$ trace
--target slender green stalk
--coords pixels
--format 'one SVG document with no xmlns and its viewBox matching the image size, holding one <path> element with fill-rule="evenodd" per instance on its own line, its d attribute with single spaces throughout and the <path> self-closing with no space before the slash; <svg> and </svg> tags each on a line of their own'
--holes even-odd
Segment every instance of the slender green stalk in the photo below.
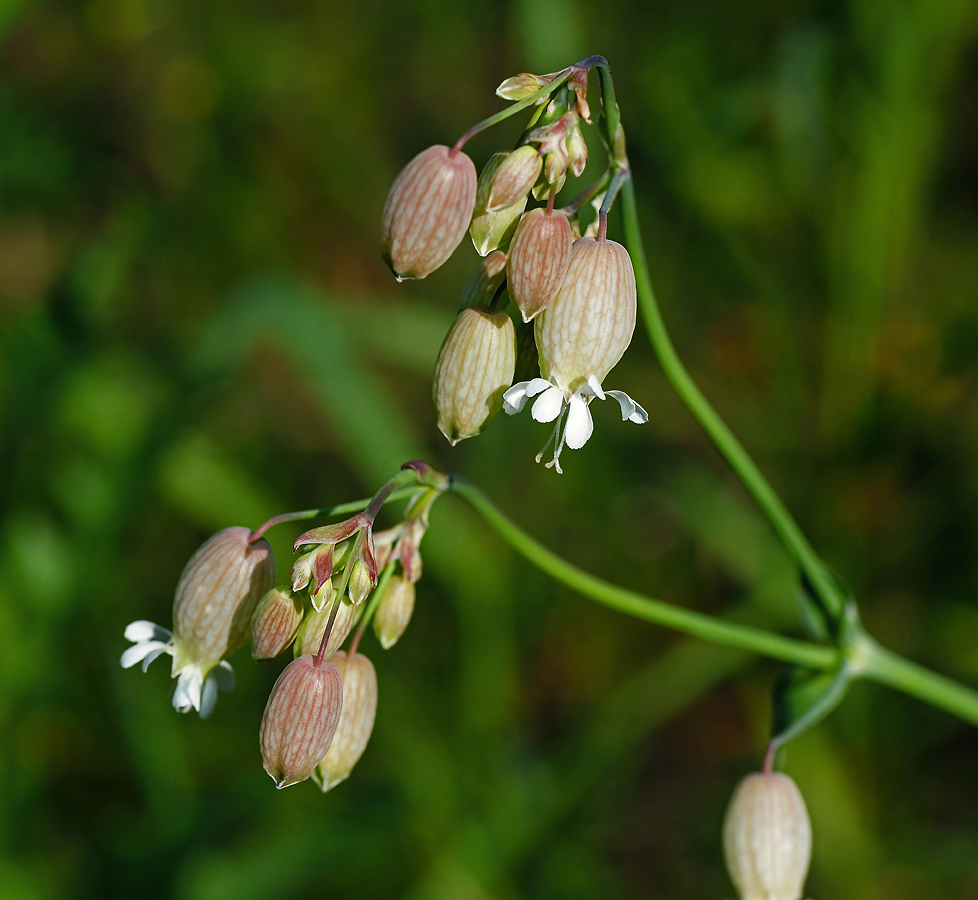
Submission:
<svg viewBox="0 0 978 900">
<path fill-rule="evenodd" d="M 641 308 L 651 343 L 666 376 L 681 399 L 718 449 L 760 508 L 789 553 L 804 573 L 828 610 L 835 616 L 841 615 L 845 602 L 844 597 L 815 551 L 782 502 L 740 443 L 694 383 L 678 356 L 666 329 L 654 294 L 640 233 L 632 180 L 628 179 L 621 190 L 621 204 L 625 243 L 635 268 L 638 302 Z"/>
<path fill-rule="evenodd" d="M 291 521 L 298 521 L 321 517 L 329 517 L 360 512 L 369 506 L 373 498 L 351 501 L 331 507 L 306 510 L 282 514 L 269 519 L 264 523 L 249 536 L 249 543 L 253 543 L 259 539 L 271 528 L 279 524 Z M 384 500 L 384 504 L 409 497 L 417 492 L 417 487 L 410 486 L 401 488 L 390 493 Z"/>
<path fill-rule="evenodd" d="M 894 688 L 953 714 L 973 724 L 978 726 L 978 693 L 952 680 L 933 672 L 882 647 L 871 638 L 864 634 L 853 647 L 853 663 L 860 676 Z"/>
<path fill-rule="evenodd" d="M 716 643 L 779 660 L 821 670 L 837 667 L 840 662 L 840 652 L 834 648 L 789 638 L 762 630 L 726 621 L 675 606 L 608 583 L 571 564 L 542 545 L 504 515 L 481 490 L 462 478 L 454 477 L 451 490 L 463 497 L 484 520 L 512 547 L 540 570 L 581 594 L 611 608 L 632 616 Z"/>
</svg>

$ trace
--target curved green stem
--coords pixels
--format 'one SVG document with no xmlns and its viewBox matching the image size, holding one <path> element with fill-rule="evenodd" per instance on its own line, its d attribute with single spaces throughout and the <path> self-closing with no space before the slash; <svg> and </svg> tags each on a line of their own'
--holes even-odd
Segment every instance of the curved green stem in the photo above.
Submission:
<svg viewBox="0 0 978 900">
<path fill-rule="evenodd" d="M 715 445 L 767 518 L 786 549 L 806 576 L 828 610 L 835 616 L 841 615 L 846 600 L 824 565 L 781 500 L 733 434 L 692 380 L 677 354 L 665 327 L 652 285 L 640 233 L 633 185 L 630 177 L 622 187 L 621 204 L 625 244 L 631 256 L 635 271 L 638 299 L 651 343 L 666 376 L 681 399 Z"/>
<path fill-rule="evenodd" d="M 605 582 L 561 558 L 536 540 L 505 516 L 480 489 L 462 478 L 454 477 L 450 489 L 463 497 L 482 518 L 512 547 L 540 570 L 586 597 L 629 615 L 719 644 L 756 653 L 763 656 L 816 669 L 829 669 L 840 665 L 840 653 L 835 648 L 789 638 L 762 630 L 717 619 L 707 615 L 675 606 Z"/>
</svg>

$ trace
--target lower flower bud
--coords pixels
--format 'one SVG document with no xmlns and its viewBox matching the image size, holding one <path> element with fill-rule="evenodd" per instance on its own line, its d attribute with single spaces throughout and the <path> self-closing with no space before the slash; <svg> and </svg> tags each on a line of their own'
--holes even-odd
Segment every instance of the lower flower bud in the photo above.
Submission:
<svg viewBox="0 0 978 900">
<path fill-rule="evenodd" d="M 801 900 L 811 854 L 811 825 L 804 801 L 793 779 L 781 773 L 753 773 L 743 779 L 737 787 L 726 815 L 723 831 L 724 850 L 729 875 L 743 900 Z"/>
<path fill-rule="evenodd" d="M 520 311 L 524 322 L 529 322 L 542 311 L 557 296 L 566 275 L 571 258 L 572 240 L 570 224 L 565 215 L 536 208 L 525 215 L 518 226 L 512 242 L 507 262 L 508 291 L 514 303 Z"/>
<path fill-rule="evenodd" d="M 317 665 L 312 656 L 301 656 L 290 663 L 281 674 L 273 687 L 265 709 L 260 728 L 260 745 L 264 768 L 280 789 L 309 778 L 328 751 L 340 718 L 343 702 L 343 685 L 337 668 L 326 660 Z"/>
<path fill-rule="evenodd" d="M 512 321 L 506 313 L 479 306 L 463 310 L 451 327 L 440 350 L 434 373 L 433 398 L 438 415 L 438 427 L 453 445 L 459 441 L 478 434 L 501 408 L 503 393 L 511 385 L 515 366 L 515 332 Z"/>
<path fill-rule="evenodd" d="M 415 585 L 403 576 L 393 576 L 389 582 L 386 590 L 378 603 L 372 624 L 376 635 L 383 648 L 388 649 L 394 645 L 406 629 L 412 615 L 415 603 Z"/>
<path fill-rule="evenodd" d="M 378 697 L 376 671 L 368 658 L 358 653 L 349 656 L 341 650 L 332 660 L 342 679 L 343 707 L 333 740 L 327 752 L 317 767 L 313 777 L 325 793 L 347 778 L 364 751 L 369 740 L 374 724 Z"/>
</svg>

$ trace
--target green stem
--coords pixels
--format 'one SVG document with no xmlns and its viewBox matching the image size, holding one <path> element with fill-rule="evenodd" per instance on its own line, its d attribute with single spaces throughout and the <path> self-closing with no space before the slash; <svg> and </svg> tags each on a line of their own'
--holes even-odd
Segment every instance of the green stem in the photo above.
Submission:
<svg viewBox="0 0 978 900">
<path fill-rule="evenodd" d="M 852 658 L 856 673 L 860 676 L 903 692 L 960 717 L 974 725 L 978 725 L 978 692 L 925 668 L 882 647 L 871 638 L 863 634 L 853 647 Z"/>
<path fill-rule="evenodd" d="M 468 129 L 457 141 L 453 147 L 450 155 L 454 156 L 472 137 L 535 104 L 540 100 L 547 97 L 568 80 L 572 72 L 573 67 L 569 67 L 549 82 L 533 93 L 503 110 L 485 119 Z"/>
<path fill-rule="evenodd" d="M 677 607 L 611 584 L 588 573 L 561 558 L 533 538 L 504 515 L 480 489 L 457 475 L 452 481 L 451 490 L 463 497 L 484 520 L 512 547 L 540 570 L 581 594 L 620 612 L 700 638 L 775 659 L 816 669 L 832 669 L 840 664 L 840 653 L 834 648 L 789 638 L 751 627 L 725 621 L 703 614 Z"/>
<path fill-rule="evenodd" d="M 824 565 L 780 499 L 736 438 L 694 383 L 679 358 L 665 327 L 652 286 L 640 233 L 633 185 L 630 177 L 623 186 L 621 193 L 624 242 L 630 254 L 635 270 L 638 299 L 651 343 L 666 376 L 681 399 L 718 449 L 769 521 L 772 527 L 791 556 L 805 574 L 827 609 L 835 616 L 842 615 L 845 599 Z"/>
</svg>

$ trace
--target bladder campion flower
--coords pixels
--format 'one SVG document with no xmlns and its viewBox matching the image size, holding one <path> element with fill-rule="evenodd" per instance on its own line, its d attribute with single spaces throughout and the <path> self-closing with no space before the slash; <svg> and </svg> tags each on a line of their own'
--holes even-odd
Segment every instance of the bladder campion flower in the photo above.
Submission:
<svg viewBox="0 0 978 900">
<path fill-rule="evenodd" d="M 441 145 L 435 145 L 417 155 L 399 174 L 389 193 L 382 217 L 382 256 L 399 281 L 407 279 L 422 279 L 442 265 L 452 254 L 467 232 L 475 202 L 477 181 L 475 167 L 468 155 Z"/>
<path fill-rule="evenodd" d="M 636 321 L 636 293 L 634 272 L 626 249 L 613 241 L 584 237 L 574 243 L 569 267 L 557 296 L 536 319 L 535 334 L 541 377 L 514 384 L 504 395 L 504 409 L 509 415 L 520 411 L 528 398 L 536 397 L 530 414 L 539 422 L 556 422 L 551 438 L 554 444 L 554 456 L 548 464 L 561 473 L 559 457 L 564 445 L 576 450 L 586 443 L 594 428 L 588 404 L 595 398 L 602 400 L 609 396 L 619 403 L 623 419 L 642 424 L 648 420 L 648 412 L 622 391 L 602 389 L 604 378 L 621 357 L 631 340 Z M 550 440 L 538 456 L 539 462 Z"/>
<path fill-rule="evenodd" d="M 369 740 L 375 720 L 378 693 L 376 672 L 373 665 L 367 657 L 355 652 L 351 654 L 342 651 L 334 655 L 332 661 L 342 678 L 343 706 L 337 727 L 328 751 L 319 763 L 312 777 L 325 793 L 347 778 L 363 753 Z"/>
<path fill-rule="evenodd" d="M 251 530 L 243 527 L 231 527 L 215 534 L 198 549 L 187 563 L 176 588 L 173 610 L 174 628 L 172 632 L 145 620 L 133 622 L 125 629 L 125 638 L 135 643 L 123 653 L 120 662 L 125 669 L 142 662 L 144 672 L 153 660 L 165 652 L 173 657 L 172 676 L 178 680 L 173 695 L 173 705 L 179 712 L 198 711 L 201 717 L 207 717 L 215 706 L 218 689 L 231 691 L 235 683 L 233 669 L 224 659 L 248 641 L 254 611 L 259 601 L 274 585 L 275 565 L 271 546 L 263 539 L 250 543 Z"/>
<path fill-rule="evenodd" d="M 328 660 L 317 661 L 313 656 L 303 655 L 289 663 L 273 686 L 263 716 L 260 729 L 260 745 L 264 768 L 280 789 L 309 778 L 328 750 L 340 718 L 343 700 L 343 688 L 338 669 Z"/>
</svg>

